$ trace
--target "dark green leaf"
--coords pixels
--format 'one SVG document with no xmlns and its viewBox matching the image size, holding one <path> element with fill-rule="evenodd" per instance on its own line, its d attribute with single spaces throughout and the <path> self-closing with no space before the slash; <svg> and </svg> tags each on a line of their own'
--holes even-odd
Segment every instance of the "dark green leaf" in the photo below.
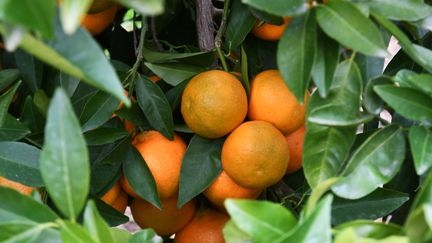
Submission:
<svg viewBox="0 0 432 243">
<path fill-rule="evenodd" d="M 252 237 L 257 242 L 275 242 L 283 236 L 286 232 L 297 224 L 297 219 L 285 208 L 281 205 L 265 201 L 257 201 L 241 199 L 227 199 L 225 202 L 225 207 L 230 215 L 232 220 L 238 228 Z M 279 241 L 283 243 L 287 241 Z"/>
<path fill-rule="evenodd" d="M 102 91 L 99 91 L 93 95 L 86 103 L 83 109 L 81 114 L 79 115 L 79 119 L 82 125 L 82 129 L 84 132 L 95 129 L 103 124 L 109 120 L 112 116 L 114 112 L 120 104 L 118 100 L 114 97 Z"/>
<path fill-rule="evenodd" d="M 421 92 L 411 88 L 399 87 L 391 85 L 378 85 L 373 88 L 376 93 L 391 107 L 397 112 L 409 119 L 413 120 L 422 121 L 432 119 L 432 107 L 429 105 L 432 104 L 432 98 Z"/>
<path fill-rule="evenodd" d="M 102 243 L 114 243 L 114 241 L 112 237 L 108 226 L 99 213 L 95 205 L 94 201 L 89 201 L 85 209 L 84 214 L 84 226 L 85 228 L 89 233 L 95 242 Z"/>
<path fill-rule="evenodd" d="M 242 2 L 250 6 L 268 13 L 283 17 L 297 15 L 306 12 L 308 9 L 308 3 L 304 0 L 292 0 L 288 1 L 282 0 L 275 0 L 271 1 L 263 0 L 242 0 Z"/>
<path fill-rule="evenodd" d="M 36 107 L 43 116 L 46 117 L 50 101 L 50 99 L 46 94 L 44 90 L 40 89 L 34 93 L 33 101 Z"/>
<path fill-rule="evenodd" d="M 33 56 L 27 53 L 20 49 L 18 49 L 14 54 L 16 64 L 20 71 L 24 83 L 29 87 L 32 92 L 36 92 L 39 88 L 41 84 L 43 76 L 43 64 Z"/>
<path fill-rule="evenodd" d="M 241 45 L 244 41 L 246 37 L 254 25 L 256 20 L 249 10 L 249 8 L 239 0 L 233 1 L 231 6 L 227 23 L 226 31 L 224 35 L 226 45 L 228 45 L 228 49 L 231 50 L 235 49 Z"/>
<path fill-rule="evenodd" d="M 426 127 L 416 126 L 412 126 L 409 130 L 409 138 L 410 146 L 417 174 L 420 175 L 424 174 L 432 165 L 432 131 Z"/>
<path fill-rule="evenodd" d="M 67 96 L 61 89 L 57 89 L 51 102 L 48 113 L 47 123 L 45 127 L 45 143 L 41 154 L 40 165 L 42 176 L 49 194 L 59 210 L 65 215 L 70 218 L 76 218 L 79 214 L 86 200 L 89 191 L 90 175 L 89 157 L 86 145 L 77 119 L 73 112 L 72 107 Z"/>
<path fill-rule="evenodd" d="M 45 123 L 45 119 L 41 113 L 39 111 L 35 105 L 31 97 L 29 95 L 25 100 L 24 106 L 21 115 L 20 119 L 22 123 L 26 125 L 33 132 L 43 132 L 44 127 Z"/>
<path fill-rule="evenodd" d="M 306 134 L 305 136 L 304 147 L 309 149 L 304 151 L 303 158 L 303 167 L 305 175 L 309 185 L 313 188 L 317 187 L 322 182 L 332 177 L 335 177 L 342 167 L 343 163 L 348 155 L 355 138 L 356 128 L 354 127 L 331 127 L 323 126 L 311 123 L 307 123 Z"/>
<path fill-rule="evenodd" d="M 100 128 L 88 132 L 84 134 L 88 146 L 101 145 L 111 143 L 112 143 L 129 135 L 130 134 L 123 129 L 115 128 Z"/>
<path fill-rule="evenodd" d="M 249 7 L 250 13 L 256 17 L 256 18 L 262 22 L 263 21 L 270 24 L 275 25 L 280 25 L 284 24 L 284 18 L 279 16 L 276 16 L 272 14 L 262 11 L 259 10 L 252 7 Z"/>
<path fill-rule="evenodd" d="M 0 127 L 4 127 L 3 126 L 5 122 L 7 114 L 8 116 L 8 111 L 9 107 L 12 102 L 14 96 L 17 90 L 21 83 L 22 82 L 18 82 L 11 88 L 6 92 L 4 94 L 0 95 Z"/>
<path fill-rule="evenodd" d="M 1 91 L 10 85 L 19 78 L 20 74 L 19 70 L 17 69 L 5 69 L 0 71 L 0 81 L 1 79 L 0 87 L 0 91 Z"/>
<path fill-rule="evenodd" d="M 374 88 L 376 85 L 391 84 L 392 84 L 392 80 L 389 77 L 385 76 L 381 76 L 376 78 L 369 81 L 368 82 L 364 91 L 363 96 L 363 104 L 365 109 L 369 112 L 376 115 L 380 114 L 383 109 L 383 102 L 379 96 L 375 93 Z"/>
<path fill-rule="evenodd" d="M 92 2 L 91 0 L 62 0 L 61 4 L 60 5 L 60 17 L 64 32 L 67 34 L 71 34 L 75 32 L 78 28 L 80 26 L 81 22 L 82 15 L 86 14 L 86 13 L 90 6 Z"/>
<path fill-rule="evenodd" d="M 171 140 L 175 138 L 173 137 L 174 131 L 174 125 L 173 118 L 170 105 L 167 100 L 162 91 L 158 86 L 146 78 L 138 77 L 136 81 L 137 95 L 138 103 L 140 107 L 147 119 L 151 126 L 155 129 L 161 132 L 163 135 Z"/>
<path fill-rule="evenodd" d="M 130 240 L 129 243 L 162 243 L 163 241 L 163 239 L 159 236 L 157 234 L 153 229 L 145 229 L 138 232 L 136 232 Z"/>
<path fill-rule="evenodd" d="M 14 117 L 8 114 L 7 115 L 4 123 L 0 128 L 0 141 L 16 141 L 24 137 L 31 132 L 30 131 L 25 125 L 24 125 L 20 122 Z"/>
<path fill-rule="evenodd" d="M 379 130 L 365 140 L 361 146 L 357 148 L 348 162 L 344 170 L 341 174 L 344 177 L 331 189 L 340 197 L 351 199 L 357 199 L 367 195 L 380 186 L 390 181 L 396 174 L 399 170 L 405 158 L 405 138 L 401 129 L 396 126 L 389 126 Z"/>
<path fill-rule="evenodd" d="M 106 222 L 112 227 L 120 225 L 129 222 L 129 217 L 118 211 L 111 206 L 107 204 L 99 198 L 97 197 L 91 197 L 92 201 L 93 199 L 99 212 Z"/>
<path fill-rule="evenodd" d="M 211 52 L 186 52 L 182 53 L 178 52 L 171 51 L 173 52 L 165 52 L 155 51 L 144 46 L 143 49 L 143 55 L 146 60 L 147 61 L 151 63 L 171 62 L 174 60 L 184 60 L 190 58 L 195 58 L 203 56 L 212 55 L 215 53 Z"/>
<path fill-rule="evenodd" d="M 187 84 L 188 84 L 189 80 L 186 80 L 182 82 L 169 90 L 165 93 L 165 95 L 171 107 L 171 110 L 174 111 L 180 104 L 183 92 Z"/>
<path fill-rule="evenodd" d="M 389 19 L 396 20 L 414 21 L 419 20 L 432 15 L 432 7 L 418 0 L 405 0 L 401 1 L 387 0 L 370 0 L 366 2 L 372 9 L 378 12 L 384 16 Z"/>
<path fill-rule="evenodd" d="M 378 76 L 382 75 L 383 71 L 384 63 L 384 59 L 379 57 L 367 56 L 360 53 L 357 53 L 355 57 L 355 61 L 358 66 L 363 80 L 363 84 L 366 84 L 369 80 L 373 78 L 377 78 Z"/>
<path fill-rule="evenodd" d="M 244 88 L 248 96 L 250 96 L 250 86 L 248 74 L 248 62 L 247 55 L 242 45 L 241 48 L 241 81 Z"/>
<path fill-rule="evenodd" d="M 55 74 L 54 78 L 55 84 L 63 88 L 69 97 L 72 97 L 75 92 L 77 89 L 80 83 L 80 80 L 77 78 L 60 71 L 57 71 Z"/>
<path fill-rule="evenodd" d="M 223 138 L 217 139 L 209 139 L 203 138 L 197 135 L 193 136 L 188 146 L 185 154 L 183 158 L 179 183 L 179 188 L 178 207 L 181 207 L 207 188 L 222 171 L 221 158 L 221 151 L 224 140 Z"/>
<path fill-rule="evenodd" d="M 40 150 L 30 145 L 24 143 L 18 142 L 0 142 L 0 175 L 14 181 L 30 186 L 35 187 L 39 187 L 43 186 L 43 184 L 39 169 L 39 156 Z"/>
<path fill-rule="evenodd" d="M 119 110 L 118 110 L 114 113 L 119 116 L 119 117 L 128 121 L 138 126 L 140 126 L 149 127 L 146 130 L 150 129 L 149 123 L 143 112 L 140 108 L 137 103 L 132 103 L 131 107 L 129 108 L 124 107 Z"/>
<path fill-rule="evenodd" d="M 316 39 L 316 31 L 315 12 L 313 11 L 303 15 L 292 19 L 278 44 L 277 59 L 278 67 L 285 82 L 289 88 L 299 101 L 303 103 L 305 93 L 309 85 L 313 65 L 315 58 L 317 46 Z"/>
<path fill-rule="evenodd" d="M 338 0 L 331 0 L 328 4 L 320 5 L 317 12 L 317 20 L 320 26 L 326 34 L 333 38 L 345 46 L 352 48 L 352 49 L 368 55 L 380 57 L 386 57 L 387 55 L 386 47 L 381 34 L 377 27 L 354 5 L 350 2 Z"/>
<path fill-rule="evenodd" d="M 200 73 L 204 71 L 204 69 L 199 67 L 181 63 L 156 64 L 146 62 L 145 65 L 154 73 L 169 84 L 173 86 L 177 85 L 181 82 L 196 75 L 196 74 Z"/>
</svg>

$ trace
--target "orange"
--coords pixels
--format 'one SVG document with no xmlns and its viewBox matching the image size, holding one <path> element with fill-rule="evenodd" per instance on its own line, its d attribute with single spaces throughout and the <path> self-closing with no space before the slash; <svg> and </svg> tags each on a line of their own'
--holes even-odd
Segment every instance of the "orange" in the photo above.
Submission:
<svg viewBox="0 0 432 243">
<path fill-rule="evenodd" d="M 296 171 L 300 169 L 302 165 L 303 146 L 306 130 L 305 126 L 303 126 L 298 129 L 292 133 L 286 136 L 286 140 L 289 146 L 290 156 L 290 160 L 287 169 L 286 174 L 291 173 Z"/>
<path fill-rule="evenodd" d="M 224 243 L 225 241 L 223 235 L 223 228 L 226 223 L 230 218 L 226 215 L 214 210 L 207 209 L 202 211 L 198 211 L 188 225 L 176 234 L 174 241 L 176 243 Z"/>
<path fill-rule="evenodd" d="M 33 188 L 22 184 L 5 178 L 0 176 L 0 186 L 7 187 L 15 190 L 23 194 L 27 195 L 31 195 L 31 193 L 37 188 Z"/>
<path fill-rule="evenodd" d="M 82 26 L 88 30 L 93 36 L 97 35 L 101 33 L 112 23 L 114 19 L 118 9 L 116 5 L 112 5 L 112 6 L 98 13 L 88 14 L 87 13 L 81 22 Z"/>
<path fill-rule="evenodd" d="M 245 119 L 247 112 L 247 98 L 246 93 L 242 85 L 238 79 L 228 72 L 217 70 L 211 70 L 199 74 L 190 80 L 183 93 L 181 103 L 181 112 L 188 127 L 200 136 L 208 138 L 216 138 L 221 137 L 229 133 L 233 130 Z"/>
<path fill-rule="evenodd" d="M 285 134 L 295 131 L 305 123 L 305 118 L 306 108 L 309 96 L 309 92 L 306 93 L 305 97 L 304 104 L 300 104 L 292 92 L 288 88 L 281 76 L 278 70 L 268 70 L 258 74 L 251 82 L 250 96 L 248 117 L 252 120 L 260 120 L 270 122 Z"/>
<path fill-rule="evenodd" d="M 122 213 L 124 213 L 127 207 L 128 203 L 128 196 L 124 191 L 120 191 L 119 195 L 118 196 L 115 201 L 111 204 L 110 205 L 118 211 Z"/>
<path fill-rule="evenodd" d="M 104 202 L 111 205 L 117 198 L 119 195 L 121 191 L 121 187 L 119 183 L 115 183 L 101 198 Z"/>
<path fill-rule="evenodd" d="M 174 140 L 171 141 L 163 136 L 160 132 L 154 131 L 148 131 L 138 134 L 134 139 L 133 144 L 141 154 L 148 166 L 155 180 L 160 199 L 166 198 L 170 198 L 178 194 L 179 181 L 181 166 L 183 157 L 186 151 L 186 145 L 182 139 L 178 135 L 174 134 Z"/>
<path fill-rule="evenodd" d="M 88 12 L 89 13 L 98 13 L 109 8 L 110 7 L 114 4 L 113 2 L 106 0 L 93 0 L 92 4 Z"/>
<path fill-rule="evenodd" d="M 250 121 L 242 124 L 230 134 L 223 144 L 221 158 L 223 167 L 227 174 L 238 184 L 244 187 L 251 188 L 256 188 L 263 189 L 278 182 L 285 174 L 289 159 L 289 150 L 288 145 L 284 136 L 278 129 L 268 122 L 260 121 Z"/>
<path fill-rule="evenodd" d="M 204 191 L 204 195 L 215 205 L 220 209 L 224 209 L 224 203 L 225 199 L 230 198 L 240 198 L 255 199 L 260 195 L 261 190 L 257 189 L 246 188 L 241 186 L 236 183 L 229 177 L 225 171 L 222 171 L 220 175 L 216 179 L 210 186 L 209 188 Z"/>
<path fill-rule="evenodd" d="M 175 196 L 174 198 L 161 200 L 163 208 L 161 210 L 149 203 L 140 199 L 137 199 L 132 202 L 131 207 L 132 214 L 135 221 L 141 228 L 152 228 L 160 235 L 164 236 L 168 236 L 182 229 L 192 218 L 194 214 L 195 210 L 195 201 L 193 200 L 189 202 L 179 209 L 177 207 L 177 199 Z"/>
<path fill-rule="evenodd" d="M 288 17 L 284 18 L 284 23 L 281 25 L 275 25 L 267 23 L 263 23 L 263 24 L 259 26 L 257 22 L 252 30 L 252 34 L 257 37 L 263 40 L 275 41 L 280 39 L 282 36 L 286 27 L 287 27 L 289 23 L 292 18 L 291 17 Z"/>
<path fill-rule="evenodd" d="M 152 76 L 149 76 L 148 79 L 154 83 L 157 83 L 160 79 L 161 78 L 155 75 Z"/>
<path fill-rule="evenodd" d="M 120 180 L 120 184 L 123 190 L 130 196 L 134 198 L 139 198 L 139 197 L 133 190 L 129 183 L 124 175 L 122 176 L 121 176 Z"/>
</svg>

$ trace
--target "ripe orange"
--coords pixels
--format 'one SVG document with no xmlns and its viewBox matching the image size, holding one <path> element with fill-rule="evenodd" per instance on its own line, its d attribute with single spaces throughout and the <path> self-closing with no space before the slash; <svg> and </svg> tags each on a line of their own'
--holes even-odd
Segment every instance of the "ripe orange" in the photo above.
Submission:
<svg viewBox="0 0 432 243">
<path fill-rule="evenodd" d="M 87 13 L 81 22 L 82 26 L 88 30 L 93 36 L 97 35 L 101 33 L 111 24 L 114 19 L 118 9 L 116 5 L 112 5 L 112 6 L 98 13 L 88 14 Z"/>
<path fill-rule="evenodd" d="M 7 187 L 15 190 L 23 194 L 27 195 L 31 195 L 31 193 L 37 188 L 33 188 L 22 184 L 8 179 L 0 176 L 0 186 Z"/>
<path fill-rule="evenodd" d="M 258 197 L 261 191 L 262 190 L 256 189 L 246 188 L 239 185 L 232 180 L 225 171 L 222 171 L 220 175 L 216 179 L 210 186 L 209 188 L 204 191 L 204 195 L 214 204 L 220 209 L 224 209 L 224 203 L 225 199 L 230 198 L 241 198 L 254 199 Z"/>
<path fill-rule="evenodd" d="M 122 175 L 120 179 L 120 184 L 123 190 L 130 196 L 134 198 L 139 198 L 139 197 L 133 190 L 129 183 L 124 175 Z"/>
<path fill-rule="evenodd" d="M 121 187 L 119 183 L 115 183 L 101 198 L 104 202 L 111 205 L 117 198 L 119 195 L 121 191 Z"/>
<path fill-rule="evenodd" d="M 289 146 L 290 156 L 290 160 L 287 169 L 286 174 L 294 172 L 298 170 L 302 167 L 302 162 L 303 146 L 306 130 L 306 128 L 307 127 L 303 126 L 298 129 L 292 133 L 286 136 L 286 140 Z"/>
<path fill-rule="evenodd" d="M 174 241 L 176 243 L 224 243 L 225 241 L 223 235 L 223 228 L 226 223 L 230 218 L 226 215 L 214 210 L 207 209 L 205 210 L 196 212 L 196 213 L 192 220 L 189 224 L 176 234 Z"/>
<path fill-rule="evenodd" d="M 177 199 L 175 196 L 174 198 L 161 200 L 163 208 L 161 210 L 155 207 L 151 204 L 147 202 L 140 199 L 134 200 L 131 205 L 131 209 L 133 217 L 137 224 L 142 228 L 152 228 L 160 235 L 164 236 L 168 236 L 182 229 L 192 218 L 194 214 L 195 210 L 195 201 L 193 200 L 189 202 L 179 209 L 177 207 Z"/>
<path fill-rule="evenodd" d="M 122 213 L 124 213 L 127 207 L 128 203 L 128 196 L 124 191 L 120 191 L 119 195 L 118 196 L 115 201 L 111 204 L 110 205 L 118 211 Z"/>
<path fill-rule="evenodd" d="M 190 80 L 185 89 L 182 96 L 181 107 L 181 112 L 186 123 L 189 128 L 199 135 L 208 138 L 216 138 L 224 136 L 236 128 L 244 119 L 247 113 L 247 95 L 242 85 L 238 79 L 228 72 L 217 70 L 211 70 L 199 74 Z"/>
<path fill-rule="evenodd" d="M 186 145 L 182 139 L 177 135 L 174 136 L 173 142 L 166 138 L 160 133 L 156 131 L 147 131 L 139 134 L 134 139 L 133 144 L 141 154 L 146 162 L 155 180 L 158 192 L 161 199 L 174 197 L 178 192 L 179 181 L 181 166 L 183 157 L 186 151 Z"/>
<path fill-rule="evenodd" d="M 108 0 L 93 0 L 92 4 L 88 12 L 89 13 L 98 13 L 102 11 L 107 9 L 113 5 L 114 3 Z"/>
<path fill-rule="evenodd" d="M 227 174 L 238 184 L 244 187 L 262 189 L 274 184 L 280 180 L 285 174 L 289 159 L 289 148 L 284 136 L 278 129 L 268 122 L 260 121 L 250 121 L 242 124 L 230 134 L 223 144 L 221 158 L 223 167 Z"/>
<path fill-rule="evenodd" d="M 285 134 L 295 131 L 305 123 L 305 118 L 306 108 L 309 96 L 309 92 L 306 93 L 304 104 L 300 104 L 292 93 L 287 87 L 278 70 L 268 70 L 258 74 L 251 83 L 249 110 L 248 116 L 252 120 L 260 120 L 270 122 Z"/>
<path fill-rule="evenodd" d="M 282 36 L 286 27 L 287 27 L 289 23 L 292 18 L 291 17 L 288 17 L 284 18 L 284 23 L 281 25 L 275 25 L 267 23 L 263 23 L 263 24 L 259 26 L 257 22 L 252 30 L 252 34 L 257 37 L 263 40 L 275 41 L 280 39 Z"/>
</svg>

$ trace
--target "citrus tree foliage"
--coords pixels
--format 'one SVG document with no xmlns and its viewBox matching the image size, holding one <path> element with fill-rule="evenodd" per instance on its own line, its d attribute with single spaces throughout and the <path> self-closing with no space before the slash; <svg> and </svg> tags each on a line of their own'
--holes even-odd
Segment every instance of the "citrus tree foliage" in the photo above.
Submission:
<svg viewBox="0 0 432 243">
<path fill-rule="evenodd" d="M 3 48 L 0 53 L 0 176 L 33 187 L 42 188 L 30 197 L 0 186 L 0 241 L 53 242 L 160 242 L 161 238 L 148 228 L 134 235 L 112 227 L 127 222 L 128 218 L 100 200 L 123 173 L 138 195 L 157 207 L 161 207 L 154 179 L 149 169 L 131 144 L 131 136 L 124 128 L 120 118 L 135 123 L 137 130 L 157 130 L 170 140 L 176 131 L 189 143 L 181 169 L 178 203 L 180 207 L 198 196 L 212 183 L 221 171 L 221 148 L 225 138 L 207 139 L 194 134 L 183 122 L 179 109 L 182 92 L 190 79 L 200 72 L 213 69 L 238 72 L 246 93 L 250 93 L 249 80 L 264 69 L 279 69 L 286 84 L 300 102 L 308 89 L 311 93 L 307 113 L 302 170 L 284 177 L 282 181 L 264 191 L 259 200 L 226 199 L 225 206 L 231 218 L 223 230 L 226 242 L 430 242 L 432 238 L 432 40 L 432 2 L 420 0 L 342 0 L 318 1 L 294 0 L 234 0 L 216 1 L 219 17 L 214 17 L 215 37 L 212 50 L 202 50 L 197 40 L 202 30 L 196 26 L 198 16 L 192 1 L 174 0 L 115 0 L 123 6 L 110 27 L 94 37 L 80 25 L 80 16 L 89 10 L 92 0 L 63 0 L 60 6 L 53 0 L 0 0 L 0 30 Z M 263 41 L 249 34 L 256 23 L 265 22 L 281 25 L 285 16 L 293 17 L 279 41 Z M 391 37 L 402 47 L 393 55 L 387 49 Z M 155 84 L 146 77 L 157 75 L 162 80 Z"/>
</svg>

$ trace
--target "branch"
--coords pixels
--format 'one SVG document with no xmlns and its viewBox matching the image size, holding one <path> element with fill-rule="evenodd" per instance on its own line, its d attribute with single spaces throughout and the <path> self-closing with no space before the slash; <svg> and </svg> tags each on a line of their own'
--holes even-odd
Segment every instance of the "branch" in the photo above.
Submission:
<svg viewBox="0 0 432 243">
<path fill-rule="evenodd" d="M 214 15 L 213 10 L 214 8 L 211 0 L 195 0 L 196 6 L 196 25 L 198 40 L 198 45 L 201 51 L 208 51 L 214 49 L 215 45 L 214 33 L 213 22 L 213 17 Z"/>
</svg>

